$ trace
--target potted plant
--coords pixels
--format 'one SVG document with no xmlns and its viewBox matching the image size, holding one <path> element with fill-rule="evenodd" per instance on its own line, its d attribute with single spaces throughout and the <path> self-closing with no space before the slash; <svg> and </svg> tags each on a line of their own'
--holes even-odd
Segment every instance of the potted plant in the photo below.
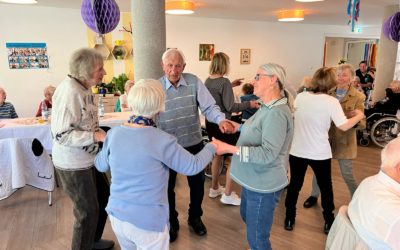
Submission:
<svg viewBox="0 0 400 250">
<path fill-rule="evenodd" d="M 129 80 L 129 79 L 125 73 L 123 73 L 116 77 L 113 77 L 110 83 L 108 84 L 113 84 L 115 86 L 115 90 L 120 92 L 122 95 L 124 92 L 124 86 L 126 81 Z"/>
<path fill-rule="evenodd" d="M 124 51 L 121 49 L 117 49 L 114 51 L 114 55 L 117 60 L 123 60 L 124 55 Z"/>
</svg>

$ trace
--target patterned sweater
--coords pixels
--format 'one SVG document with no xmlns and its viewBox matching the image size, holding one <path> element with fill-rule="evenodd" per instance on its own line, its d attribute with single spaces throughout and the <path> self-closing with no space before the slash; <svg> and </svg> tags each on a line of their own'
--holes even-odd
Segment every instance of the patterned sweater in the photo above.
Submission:
<svg viewBox="0 0 400 250">
<path fill-rule="evenodd" d="M 94 163 L 95 156 L 99 149 L 99 145 L 94 140 L 94 131 L 99 128 L 97 112 L 97 108 L 94 102 L 94 96 L 91 91 L 75 80 L 71 78 L 67 78 L 58 86 L 54 94 L 53 99 L 51 130 L 53 138 L 53 147 L 52 151 L 54 164 L 57 168 L 65 170 L 75 170 L 86 169 L 92 167 Z"/>
</svg>

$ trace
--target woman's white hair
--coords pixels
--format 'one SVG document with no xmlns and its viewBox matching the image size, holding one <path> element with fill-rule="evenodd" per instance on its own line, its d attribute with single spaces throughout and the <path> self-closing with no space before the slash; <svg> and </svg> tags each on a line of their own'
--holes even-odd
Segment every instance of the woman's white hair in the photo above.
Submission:
<svg viewBox="0 0 400 250">
<path fill-rule="evenodd" d="M 166 96 L 161 84 L 158 80 L 152 79 L 141 79 L 133 86 L 129 92 L 127 100 L 128 100 L 128 105 L 132 110 L 134 115 L 147 117 L 148 118 L 154 118 L 155 115 L 165 109 L 165 102 Z"/>
<path fill-rule="evenodd" d="M 186 64 L 185 60 L 185 56 L 184 56 L 183 52 L 175 48 L 171 48 L 173 49 L 169 49 L 164 52 L 162 56 L 162 61 L 164 65 L 166 60 L 170 55 L 174 54 L 178 54 L 181 57 L 182 61 L 183 66 L 184 65 Z"/>
<path fill-rule="evenodd" d="M 70 59 L 69 66 L 71 76 L 83 82 L 90 80 L 93 72 L 96 66 L 103 62 L 103 59 L 100 53 L 94 49 L 87 48 L 83 48 L 74 52 Z"/>
<path fill-rule="evenodd" d="M 54 86 L 48 85 L 50 86 L 45 87 L 44 91 L 44 95 L 49 94 L 52 96 L 54 93 L 56 88 Z"/>
<path fill-rule="evenodd" d="M 267 75 L 276 76 L 277 78 L 277 83 L 279 88 L 287 99 L 288 105 L 291 111 L 293 112 L 294 111 L 293 102 L 294 104 L 294 99 L 292 95 L 286 88 L 286 73 L 285 69 L 281 65 L 274 63 L 268 63 L 261 65 L 259 68 L 264 71 Z"/>
<path fill-rule="evenodd" d="M 400 137 L 399 137 L 395 139 L 394 139 L 387 144 L 383 149 L 381 152 L 381 169 L 386 168 L 394 168 L 400 164 L 400 153 L 399 155 L 400 147 Z"/>
</svg>

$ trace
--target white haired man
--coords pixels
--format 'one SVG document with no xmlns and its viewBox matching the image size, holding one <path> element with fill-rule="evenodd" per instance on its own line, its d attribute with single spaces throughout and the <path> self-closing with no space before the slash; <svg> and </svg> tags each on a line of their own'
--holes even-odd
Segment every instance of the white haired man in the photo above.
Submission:
<svg viewBox="0 0 400 250">
<path fill-rule="evenodd" d="M 225 115 L 221 112 L 214 99 L 205 86 L 198 77 L 192 74 L 183 73 L 186 64 L 183 53 L 176 49 L 169 49 L 162 55 L 162 65 L 165 75 L 159 79 L 166 94 L 166 100 L 165 111 L 160 113 L 158 119 L 156 119 L 157 127 L 176 137 L 179 144 L 192 154 L 197 154 L 204 147 L 201 134 L 201 127 L 198 110 L 199 108 L 209 122 L 219 124 L 221 132 L 233 132 L 234 128 L 231 121 L 225 120 Z M 207 231 L 201 219 L 203 212 L 201 206 L 204 194 L 204 171 L 192 176 L 188 176 L 188 181 L 190 189 L 190 199 L 188 223 L 195 233 L 200 236 L 206 235 Z M 175 208 L 175 194 L 174 189 L 176 180 L 177 172 L 170 169 L 168 188 L 170 231 L 170 242 L 175 241 L 178 235 L 179 226 L 178 213 Z"/>
<path fill-rule="evenodd" d="M 349 205 L 348 210 L 349 217 L 355 229 L 360 236 L 367 244 L 372 249 L 400 249 L 400 176 L 400 138 L 392 140 L 381 152 L 381 169 L 378 174 L 367 178 L 360 184 L 353 197 Z"/>
</svg>

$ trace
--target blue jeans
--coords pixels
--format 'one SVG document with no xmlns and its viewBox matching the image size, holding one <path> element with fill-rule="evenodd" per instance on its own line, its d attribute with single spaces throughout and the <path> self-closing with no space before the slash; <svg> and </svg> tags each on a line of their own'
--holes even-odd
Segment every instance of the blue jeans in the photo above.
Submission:
<svg viewBox="0 0 400 250">
<path fill-rule="evenodd" d="M 241 196 L 241 202 L 240 213 L 242 218 L 246 225 L 247 237 L 248 242 L 252 250 L 267 250 L 272 249 L 271 244 L 269 238 L 273 220 L 274 211 L 279 201 L 282 191 L 282 190 L 270 193 L 260 193 L 252 191 L 242 187 Z"/>
</svg>

